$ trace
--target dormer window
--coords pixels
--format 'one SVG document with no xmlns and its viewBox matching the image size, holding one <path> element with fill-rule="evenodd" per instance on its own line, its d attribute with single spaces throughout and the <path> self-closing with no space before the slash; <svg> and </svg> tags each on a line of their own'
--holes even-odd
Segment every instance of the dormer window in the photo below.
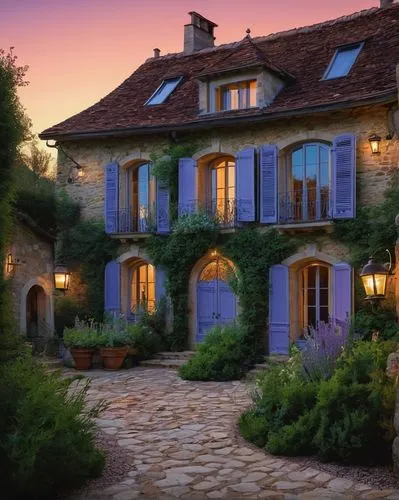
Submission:
<svg viewBox="0 0 399 500">
<path fill-rule="evenodd" d="M 164 103 L 167 99 L 180 83 L 183 77 L 178 77 L 164 80 L 150 98 L 144 105 L 155 105 Z"/>
<path fill-rule="evenodd" d="M 348 75 L 358 56 L 363 46 L 363 43 L 359 43 L 351 45 L 342 47 L 337 49 L 325 73 L 323 79 L 326 80 L 338 78 L 343 77 Z"/>
<path fill-rule="evenodd" d="M 216 88 L 216 110 L 219 111 L 233 110 L 246 109 L 252 107 L 256 107 L 256 80 L 251 80 L 249 81 L 244 81 L 226 84 Z"/>
</svg>

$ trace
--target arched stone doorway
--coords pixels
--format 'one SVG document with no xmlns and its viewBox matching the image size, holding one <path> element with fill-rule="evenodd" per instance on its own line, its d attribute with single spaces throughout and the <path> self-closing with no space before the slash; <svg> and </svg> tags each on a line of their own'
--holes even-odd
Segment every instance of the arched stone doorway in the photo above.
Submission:
<svg viewBox="0 0 399 500">
<path fill-rule="evenodd" d="M 213 251 L 206 255 L 197 262 L 192 271 L 190 279 L 189 294 L 189 307 L 190 315 L 189 319 L 190 333 L 189 343 L 192 348 L 198 343 L 202 342 L 211 328 L 218 324 L 223 325 L 231 323 L 235 320 L 237 313 L 237 298 L 233 292 L 228 282 L 229 273 L 234 272 L 234 267 L 231 262 Z"/>
<path fill-rule="evenodd" d="M 26 298 L 26 331 L 27 337 L 31 337 L 31 338 L 48 335 L 48 326 L 46 320 L 47 316 L 46 305 L 46 295 L 42 287 L 38 285 L 35 285 L 30 288 Z"/>
</svg>

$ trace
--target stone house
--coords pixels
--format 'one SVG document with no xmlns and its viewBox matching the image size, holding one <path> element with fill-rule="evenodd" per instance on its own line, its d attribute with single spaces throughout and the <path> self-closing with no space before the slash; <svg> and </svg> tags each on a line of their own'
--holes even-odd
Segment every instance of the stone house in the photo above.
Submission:
<svg viewBox="0 0 399 500">
<path fill-rule="evenodd" d="M 53 275 L 53 265 L 54 257 L 53 252 L 54 238 L 36 224 L 29 216 L 18 213 L 14 224 L 12 237 L 6 254 L 5 275 L 9 283 L 11 293 L 13 313 L 15 317 L 15 322 L 21 334 L 32 340 L 41 337 L 45 338 L 53 336 L 54 330 L 54 313 L 53 296 L 54 292 Z"/>
<path fill-rule="evenodd" d="M 146 252 L 144 243 L 155 224 L 157 233 L 166 234 L 171 230 L 168 188 L 152 176 L 151 157 L 172 142 L 194 142 L 201 145 L 192 157 L 179 159 L 178 216 L 202 210 L 217 216 L 221 232 L 228 234 L 248 225 L 255 230 L 269 226 L 292 235 L 306 233 L 310 242 L 270 270 L 270 288 L 268 342 L 270 352 L 285 353 L 307 327 L 332 316 L 341 320 L 354 311 L 354 272 L 349 263 L 349 250 L 330 238 L 333 220 L 356 218 L 356 204 L 365 205 L 381 201 L 392 174 L 398 167 L 399 156 L 396 65 L 399 61 L 399 4 L 386 0 L 381 6 L 311 26 L 255 38 L 248 33 L 241 41 L 214 47 L 216 24 L 191 11 L 191 22 L 184 27 L 184 49 L 180 53 L 161 56 L 159 49 L 116 89 L 92 107 L 42 132 L 40 138 L 55 140 L 67 154 L 58 157 L 57 183 L 82 205 L 84 216 L 105 219 L 106 232 L 121 242 L 119 257 L 107 265 L 105 275 L 105 308 L 134 318 L 142 305 L 152 308 L 164 291 L 164 273 L 153 266 Z M 238 311 L 237 300 L 227 281 L 226 270 L 235 263 L 209 249 L 192 269 L 189 284 L 189 346 L 194 347 L 214 324 L 232 322 Z M 379 136 L 379 154 L 373 154 L 370 147 L 370 136 Z"/>
</svg>

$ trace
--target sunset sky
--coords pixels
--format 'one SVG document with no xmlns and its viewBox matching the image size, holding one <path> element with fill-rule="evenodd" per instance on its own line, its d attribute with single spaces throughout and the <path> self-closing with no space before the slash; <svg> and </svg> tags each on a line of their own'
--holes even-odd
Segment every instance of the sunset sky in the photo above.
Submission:
<svg viewBox="0 0 399 500">
<path fill-rule="evenodd" d="M 36 133 L 67 118 L 99 100 L 123 81 L 147 58 L 152 56 L 153 48 L 159 47 L 162 54 L 181 51 L 183 44 L 183 25 L 189 22 L 188 11 L 195 10 L 220 25 L 216 30 L 216 44 L 226 43 L 243 38 L 248 27 L 255 36 L 311 24 L 379 5 L 379 0 L 217 0 L 0 0 L 0 47 L 6 49 L 13 45 L 20 65 L 29 65 L 28 79 L 31 85 L 20 90 L 21 100 L 33 122 L 34 129 Z"/>
</svg>

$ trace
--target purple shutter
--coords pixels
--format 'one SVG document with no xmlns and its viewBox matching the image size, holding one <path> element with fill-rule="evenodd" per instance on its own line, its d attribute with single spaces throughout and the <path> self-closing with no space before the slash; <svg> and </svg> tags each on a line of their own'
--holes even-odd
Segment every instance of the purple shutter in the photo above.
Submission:
<svg viewBox="0 0 399 500">
<path fill-rule="evenodd" d="M 182 158 L 179 160 L 178 173 L 178 215 L 192 213 L 196 211 L 196 194 L 197 168 L 196 161 L 191 158 Z"/>
<path fill-rule="evenodd" d="M 248 148 L 239 152 L 236 159 L 236 186 L 237 220 L 240 222 L 250 222 L 255 220 L 255 148 Z"/>
<path fill-rule="evenodd" d="M 105 269 L 104 294 L 104 308 L 106 312 L 115 314 L 120 312 L 120 264 L 116 261 L 111 261 L 106 264 Z"/>
<path fill-rule="evenodd" d="M 287 266 L 283 265 L 273 265 L 269 271 L 269 353 L 274 354 L 288 354 L 289 350 L 289 271 Z"/>
<path fill-rule="evenodd" d="M 352 315 L 352 298 L 353 294 L 352 285 L 352 278 L 353 272 L 351 266 L 346 263 L 338 263 L 333 266 L 333 309 L 333 319 L 337 319 L 343 321 Z"/>
<path fill-rule="evenodd" d="M 163 181 L 158 181 L 157 185 L 156 216 L 157 232 L 162 233 L 168 233 L 170 230 L 169 202 L 169 188 L 167 183 Z"/>
<path fill-rule="evenodd" d="M 115 161 L 105 166 L 105 200 L 104 207 L 105 229 L 106 234 L 118 232 L 118 221 L 119 199 L 119 165 Z"/>
<path fill-rule="evenodd" d="M 157 304 L 158 302 L 166 293 L 165 288 L 165 284 L 166 278 L 165 273 L 162 268 L 158 267 L 157 267 L 155 271 L 155 292 L 156 300 Z"/>
<path fill-rule="evenodd" d="M 356 137 L 352 134 L 345 134 L 335 137 L 333 143 L 332 166 L 332 197 L 333 203 L 332 210 L 334 218 L 355 218 L 355 209 L 356 197 L 355 193 L 356 187 Z"/>
<path fill-rule="evenodd" d="M 278 160 L 277 147 L 274 145 L 262 145 L 260 149 L 260 222 L 265 223 L 277 223 L 277 196 Z"/>
</svg>

